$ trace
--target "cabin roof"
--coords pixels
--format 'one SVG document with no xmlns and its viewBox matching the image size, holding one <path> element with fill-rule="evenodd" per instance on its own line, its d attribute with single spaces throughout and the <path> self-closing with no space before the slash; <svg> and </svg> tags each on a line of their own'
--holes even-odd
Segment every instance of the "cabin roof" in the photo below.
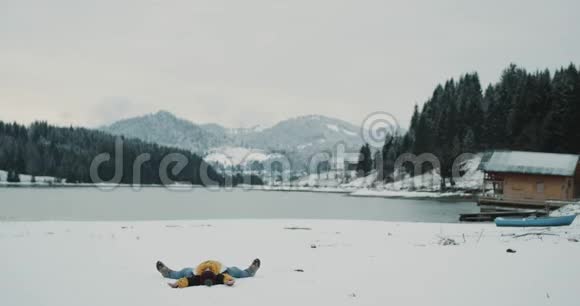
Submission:
<svg viewBox="0 0 580 306">
<path fill-rule="evenodd" d="M 480 169 L 487 172 L 519 173 L 528 174 L 564 176 L 574 176 L 579 160 L 579 156 L 571 154 L 544 153 L 538 152 L 509 151 L 495 151 L 486 153 L 480 165 Z"/>
</svg>

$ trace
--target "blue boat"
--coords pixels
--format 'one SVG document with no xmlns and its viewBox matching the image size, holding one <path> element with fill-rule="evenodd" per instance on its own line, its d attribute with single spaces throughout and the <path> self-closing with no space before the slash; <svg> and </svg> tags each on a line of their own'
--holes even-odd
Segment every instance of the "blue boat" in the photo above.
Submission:
<svg viewBox="0 0 580 306">
<path fill-rule="evenodd" d="M 539 217 L 517 218 L 507 218 L 499 217 L 495 219 L 495 224 L 499 227 L 540 227 L 563 226 L 567 226 L 571 224 L 575 219 L 576 215 L 568 215 L 570 216 L 550 217 Z"/>
</svg>

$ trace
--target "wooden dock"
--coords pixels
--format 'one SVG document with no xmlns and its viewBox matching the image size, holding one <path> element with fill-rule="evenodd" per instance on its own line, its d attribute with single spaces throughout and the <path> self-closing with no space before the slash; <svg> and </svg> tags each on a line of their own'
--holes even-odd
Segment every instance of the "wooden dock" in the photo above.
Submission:
<svg viewBox="0 0 580 306">
<path fill-rule="evenodd" d="M 543 200 L 521 199 L 513 199 L 500 197 L 480 196 L 476 199 L 479 206 L 490 206 L 510 208 L 531 209 L 539 209 L 544 208 L 547 206 L 553 209 L 561 207 L 570 204 L 575 204 L 577 200 L 564 201 L 552 200 Z"/>
<path fill-rule="evenodd" d="M 547 212 L 544 210 L 506 210 L 504 211 L 489 211 L 485 212 L 464 214 L 460 214 L 459 221 L 464 222 L 492 222 L 498 217 L 517 217 L 546 216 Z"/>
</svg>

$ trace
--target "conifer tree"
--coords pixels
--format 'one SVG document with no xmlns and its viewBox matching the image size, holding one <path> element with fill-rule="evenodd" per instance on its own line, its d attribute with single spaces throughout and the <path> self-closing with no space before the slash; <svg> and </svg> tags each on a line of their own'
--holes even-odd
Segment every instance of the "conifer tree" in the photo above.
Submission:
<svg viewBox="0 0 580 306">
<path fill-rule="evenodd" d="M 361 147 L 360 151 L 359 160 L 357 164 L 356 170 L 358 176 L 365 176 L 369 174 L 373 167 L 373 162 L 371 150 L 369 144 L 366 144 Z"/>
<path fill-rule="evenodd" d="M 406 134 L 402 136 L 398 146 L 406 152 L 436 154 L 441 164 L 440 172 L 445 181 L 450 178 L 452 162 L 458 154 L 485 150 L 504 149 L 569 153 L 580 154 L 580 144 L 580 116 L 580 74 L 577 67 L 573 65 L 557 70 L 552 78 L 547 70 L 531 73 L 512 64 L 503 71 L 499 82 L 489 85 L 482 95 L 478 74 L 474 73 L 461 76 L 457 82 L 451 79 L 436 87 L 431 97 L 423 104 L 421 111 L 415 106 L 409 129 Z"/>
</svg>

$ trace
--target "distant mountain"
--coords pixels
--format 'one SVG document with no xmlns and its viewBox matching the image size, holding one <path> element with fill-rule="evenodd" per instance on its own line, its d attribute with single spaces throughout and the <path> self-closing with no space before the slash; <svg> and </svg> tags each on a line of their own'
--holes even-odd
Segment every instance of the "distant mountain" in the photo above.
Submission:
<svg viewBox="0 0 580 306">
<path fill-rule="evenodd" d="M 291 163 L 294 170 L 305 170 L 311 158 L 318 153 L 331 151 L 338 143 L 342 143 L 346 145 L 348 149 L 358 152 L 362 144 L 362 140 L 359 134 L 360 128 L 342 120 L 318 115 L 309 115 L 282 121 L 269 128 L 257 132 L 242 134 L 237 138 L 244 146 L 261 149 L 266 151 L 280 153 L 287 157 Z"/>
<path fill-rule="evenodd" d="M 309 115 L 282 121 L 269 128 L 258 126 L 250 128 L 227 128 L 214 123 L 198 125 L 184 119 L 180 119 L 165 110 L 154 114 L 123 120 L 101 129 L 112 134 L 136 138 L 146 141 L 189 150 L 207 156 L 209 162 L 220 163 L 225 155 L 235 163 L 245 160 L 239 156 L 240 152 L 252 152 L 256 157 L 258 152 L 264 156 L 261 160 L 267 160 L 269 156 L 278 156 L 282 153 L 289 158 L 295 168 L 303 168 L 313 154 L 331 149 L 338 143 L 343 143 L 353 150 L 358 150 L 362 144 L 359 127 L 341 120 L 318 115 Z"/>
<path fill-rule="evenodd" d="M 309 147 L 324 147 L 331 146 L 339 142 L 343 142 L 353 145 L 360 145 L 362 142 L 359 133 L 360 128 L 341 120 L 318 115 L 310 115 L 291 119 L 285 120 L 271 127 L 258 132 L 248 133 L 242 136 L 245 143 L 250 146 L 264 149 L 277 150 L 302 150 Z"/>
<path fill-rule="evenodd" d="M 128 119 L 122 120 L 99 129 L 114 135 L 121 135 L 127 137 L 136 138 L 148 142 L 156 143 L 161 145 L 175 147 L 198 153 L 202 153 L 212 148 L 220 146 L 229 143 L 229 140 L 224 133 L 219 133 L 219 129 L 203 128 L 189 121 L 178 118 L 174 115 L 166 111 L 160 111 L 156 113 Z"/>
</svg>

